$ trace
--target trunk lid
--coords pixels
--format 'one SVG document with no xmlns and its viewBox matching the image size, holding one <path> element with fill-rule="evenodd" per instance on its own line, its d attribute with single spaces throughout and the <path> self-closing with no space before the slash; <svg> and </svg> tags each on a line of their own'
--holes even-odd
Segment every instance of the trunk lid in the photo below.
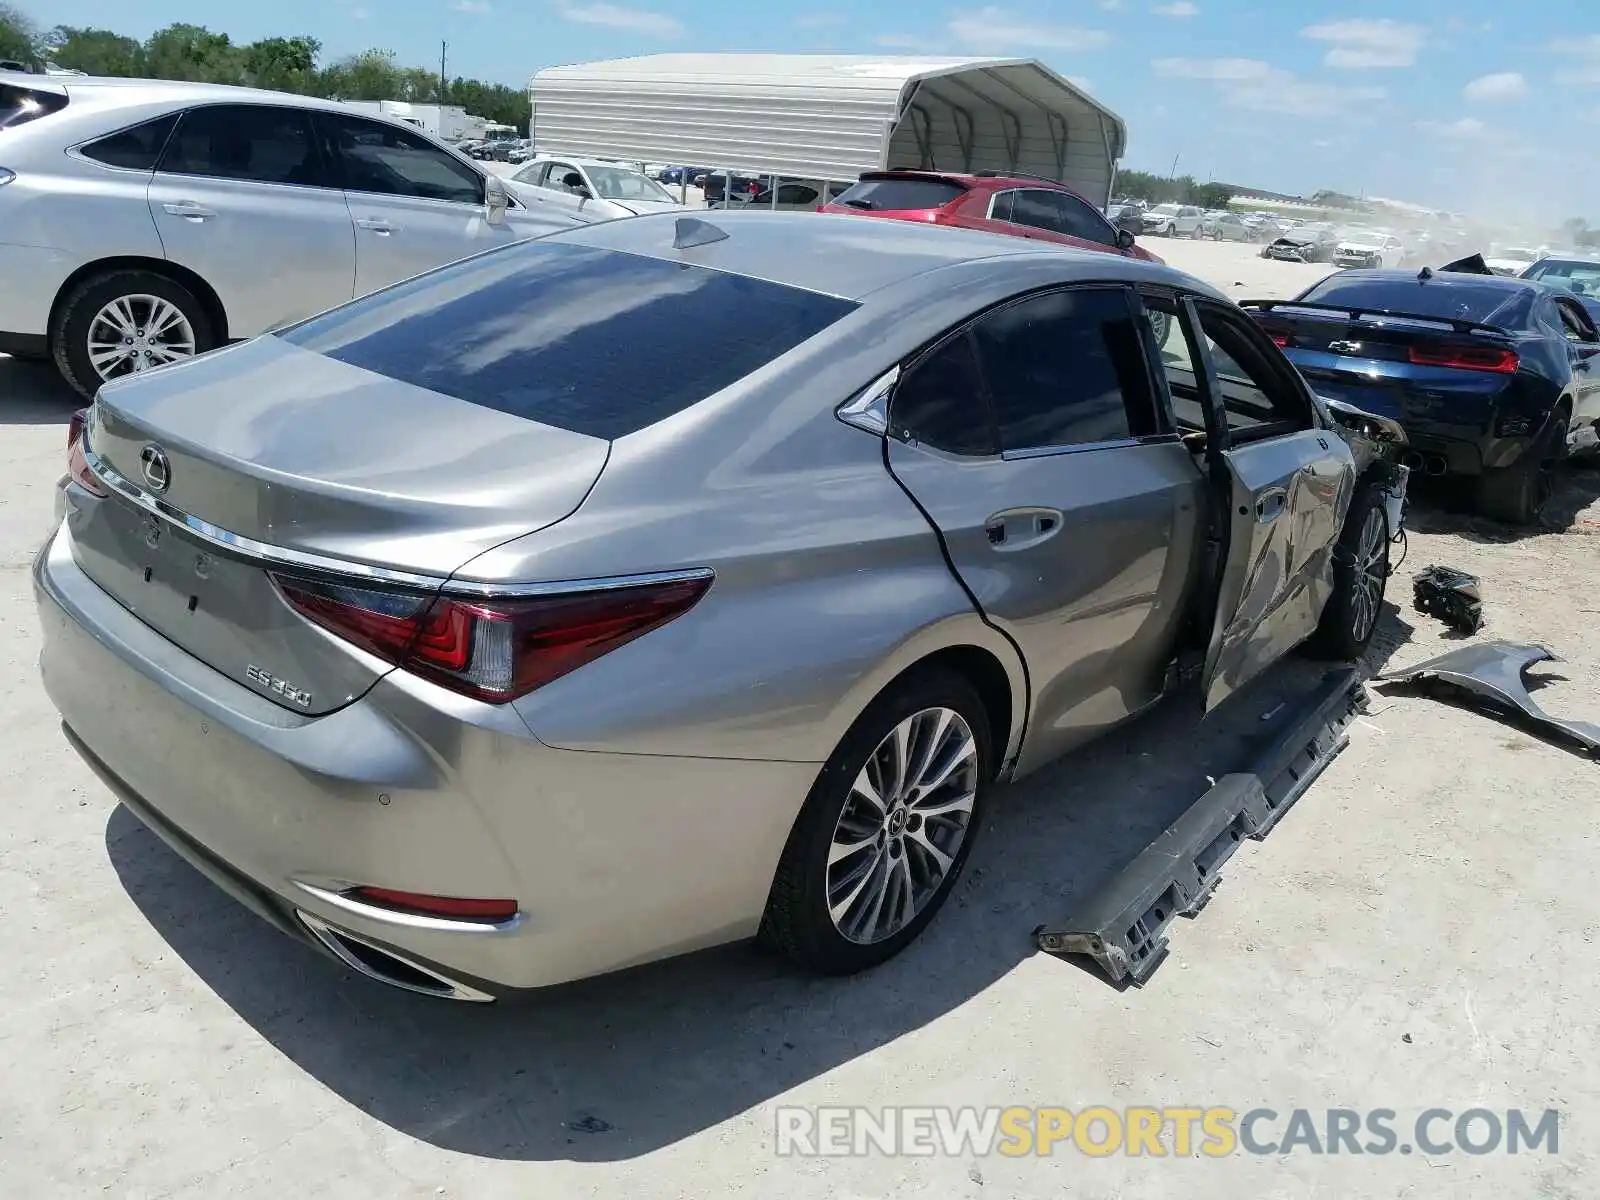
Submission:
<svg viewBox="0 0 1600 1200">
<path fill-rule="evenodd" d="M 122 477 L 147 490 L 140 461 L 146 446 L 158 445 L 170 463 L 170 482 L 160 498 L 165 504 L 238 535 L 281 548 L 411 573 L 447 575 L 485 549 L 557 522 L 576 510 L 606 462 L 609 442 L 442 395 L 267 337 L 103 388 L 95 407 L 90 448 Z"/>
<path fill-rule="evenodd" d="M 1401 423 L 1409 434 L 1424 433 L 1474 440 L 1492 419 L 1495 399 L 1513 382 L 1514 375 L 1412 363 L 1411 347 L 1451 344 L 1514 349 L 1514 339 L 1481 329 L 1469 334 L 1450 322 L 1425 318 L 1386 318 L 1380 321 L 1358 319 L 1339 311 L 1296 310 L 1286 305 L 1253 314 L 1316 391 Z"/>
<path fill-rule="evenodd" d="M 143 503 L 120 493 L 76 503 L 67 516 L 78 562 L 91 579 L 147 624 L 216 670 L 293 711 L 316 716 L 360 697 L 390 666 L 326 634 L 296 613 L 280 594 L 262 558 L 217 545 L 217 530 L 282 550 L 355 564 L 350 583 L 363 587 L 363 566 L 443 578 L 494 545 L 558 522 L 576 509 L 605 465 L 610 443 L 416 388 L 268 337 L 102 388 L 88 431 L 89 450 L 146 497 Z M 150 445 L 159 445 L 170 467 L 159 503 L 215 528 L 207 538 L 149 511 L 154 489 L 140 458 Z"/>
</svg>

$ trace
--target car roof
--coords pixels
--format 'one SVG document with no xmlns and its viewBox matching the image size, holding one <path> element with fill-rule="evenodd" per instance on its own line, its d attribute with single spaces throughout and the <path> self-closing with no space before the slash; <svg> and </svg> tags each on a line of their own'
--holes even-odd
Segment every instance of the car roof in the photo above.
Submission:
<svg viewBox="0 0 1600 1200">
<path fill-rule="evenodd" d="M 1226 302 L 1226 297 L 1205 283 L 1159 264 L 989 232 L 898 221 L 869 221 L 853 215 L 712 209 L 703 214 L 673 213 L 594 223 L 550 235 L 552 239 L 700 265 L 854 300 L 945 266 L 990 262 L 998 272 L 1027 261 L 1061 268 L 1061 282 L 1102 281 L 1175 285 Z M 727 235 L 684 251 L 673 247 L 679 221 L 701 222 Z"/>
<path fill-rule="evenodd" d="M 135 92 L 139 99 L 170 101 L 205 101 L 276 104 L 355 114 L 397 122 L 388 114 L 357 109 L 338 101 L 292 93 L 233 85 L 191 81 L 90 76 L 72 77 L 43 77 L 27 76 L 28 80 L 43 79 L 70 97 L 133 102 Z"/>
<path fill-rule="evenodd" d="M 546 154 L 539 154 L 529 161 L 528 165 L 553 161 L 584 168 L 594 167 L 629 170 L 637 173 L 637 168 L 627 163 L 583 157 Z"/>
</svg>

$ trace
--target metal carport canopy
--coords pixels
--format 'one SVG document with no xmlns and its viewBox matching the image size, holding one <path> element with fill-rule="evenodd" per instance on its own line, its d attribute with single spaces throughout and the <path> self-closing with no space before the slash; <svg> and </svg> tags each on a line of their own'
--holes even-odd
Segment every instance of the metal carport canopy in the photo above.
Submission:
<svg viewBox="0 0 1600 1200">
<path fill-rule="evenodd" d="M 656 55 L 547 68 L 531 79 L 532 135 L 537 153 L 679 164 L 801 179 L 854 180 L 863 172 L 891 167 L 919 167 L 956 172 L 1020 172 L 1063 181 L 1100 205 L 1107 202 L 1127 136 L 1123 120 L 1070 82 L 1034 59 L 731 53 Z"/>
</svg>

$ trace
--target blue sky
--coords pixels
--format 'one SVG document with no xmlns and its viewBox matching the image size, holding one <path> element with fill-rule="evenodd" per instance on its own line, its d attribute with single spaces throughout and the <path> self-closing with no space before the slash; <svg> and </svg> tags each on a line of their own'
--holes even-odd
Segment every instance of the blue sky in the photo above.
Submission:
<svg viewBox="0 0 1600 1200">
<path fill-rule="evenodd" d="M 1336 0 L 1268 5 L 1248 0 L 1006 0 L 908 4 L 877 0 L 417 0 L 280 0 L 246 9 L 200 0 L 22 0 L 39 22 L 96 25 L 142 36 L 175 20 L 203 24 L 243 41 L 274 34 L 311 34 L 331 57 L 374 46 L 393 49 L 406 64 L 437 64 L 441 37 L 450 41 L 450 72 L 520 85 L 540 66 L 671 50 L 826 50 L 856 53 L 966 53 L 1035 56 L 1086 86 L 1129 123 L 1127 167 L 1166 172 L 1177 155 L 1179 172 L 1292 192 L 1328 187 L 1440 205 L 1543 216 L 1600 218 L 1600 4 L 1592 0 L 1542 0 L 1513 6 L 1501 0 Z"/>
</svg>

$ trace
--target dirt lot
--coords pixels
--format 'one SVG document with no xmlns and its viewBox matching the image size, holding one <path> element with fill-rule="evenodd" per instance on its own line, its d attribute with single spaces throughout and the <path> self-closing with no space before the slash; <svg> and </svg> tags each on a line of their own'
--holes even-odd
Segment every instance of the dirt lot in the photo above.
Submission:
<svg viewBox="0 0 1600 1200">
<path fill-rule="evenodd" d="M 1085 753 L 1001 794 L 958 897 L 919 944 L 892 965 L 853 981 L 806 981 L 744 947 L 581 987 L 518 1009 L 459 1008 L 378 989 L 290 943 L 223 899 L 120 809 L 66 745 L 35 679 L 36 632 L 26 566 L 47 532 L 69 401 L 44 369 L 0 359 L 0 584 L 4 589 L 0 706 L 9 833 L 0 843 L 0 1056 L 8 1085 L 0 1099 L 0 1193 L 21 1197 L 652 1197 L 708 1196 L 1015 1198 L 1590 1197 L 1600 1192 L 1596 855 L 1596 764 L 1489 718 L 1419 697 L 1377 694 L 1346 751 L 1264 843 L 1242 849 L 1201 917 L 1173 927 L 1173 955 L 1144 990 L 1115 991 L 1090 972 L 1032 953 L 1028 931 L 1065 913 L 1146 845 L 1311 667 L 1298 661 L 1199 727 L 1191 706 L 1177 701 Z M 1562 1110 L 1559 1153 L 1131 1156 L 777 1158 L 773 1147 L 777 1105 L 847 1105 L 1265 1106 L 1281 1114 L 1258 1135 L 1275 1141 L 1293 1108 L 1396 1109 L 1402 1143 L 1421 1109 Z M 1545 672 L 1541 701 L 1561 715 L 1600 718 L 1600 472 L 1576 474 L 1549 527 L 1521 534 L 1453 512 L 1451 495 L 1422 496 L 1371 667 L 1416 663 L 1455 644 L 1407 605 L 1412 569 L 1441 562 L 1481 574 L 1492 636 L 1547 642 L 1569 661 Z M 1288 294 L 1319 271 L 1268 264 L 1236 246 L 1160 242 L 1167 258 L 1240 296 Z"/>
</svg>

